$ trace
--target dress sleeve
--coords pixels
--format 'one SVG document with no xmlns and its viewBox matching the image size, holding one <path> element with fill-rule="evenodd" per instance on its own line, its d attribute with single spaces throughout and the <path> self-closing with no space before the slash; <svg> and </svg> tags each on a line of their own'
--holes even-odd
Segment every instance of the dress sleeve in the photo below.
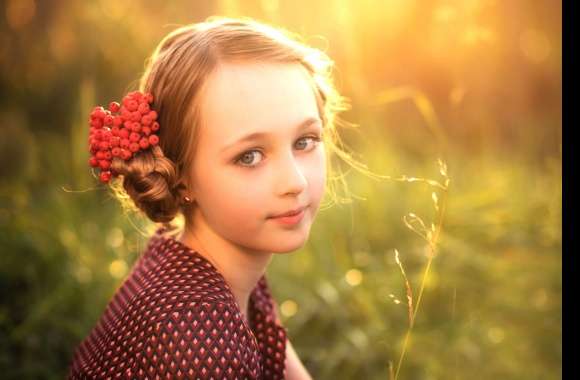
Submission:
<svg viewBox="0 0 580 380">
<path fill-rule="evenodd" d="M 258 377 L 249 364 L 253 359 L 250 352 L 247 348 L 248 342 L 242 331 L 240 318 L 231 305 L 219 302 L 203 302 L 192 308 L 170 312 L 162 322 L 157 322 L 154 331 L 141 351 L 133 369 L 131 376 L 138 378 L 189 379 L 252 379 Z"/>
</svg>

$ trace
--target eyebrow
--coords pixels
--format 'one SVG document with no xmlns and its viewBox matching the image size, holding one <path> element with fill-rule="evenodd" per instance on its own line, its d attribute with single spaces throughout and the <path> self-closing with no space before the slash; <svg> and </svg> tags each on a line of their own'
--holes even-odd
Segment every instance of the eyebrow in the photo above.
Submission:
<svg viewBox="0 0 580 380">
<path fill-rule="evenodd" d="M 242 137 L 235 141 L 225 146 L 222 150 L 222 152 L 227 150 L 240 143 L 254 140 L 266 137 L 272 133 L 264 132 L 254 132 Z M 310 117 L 299 123 L 296 129 L 298 131 L 305 129 L 311 125 L 317 123 L 322 123 L 321 119 L 317 117 Z"/>
</svg>

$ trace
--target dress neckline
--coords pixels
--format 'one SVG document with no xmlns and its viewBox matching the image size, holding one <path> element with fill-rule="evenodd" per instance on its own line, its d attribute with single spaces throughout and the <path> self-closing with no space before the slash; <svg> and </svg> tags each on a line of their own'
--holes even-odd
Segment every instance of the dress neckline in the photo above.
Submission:
<svg viewBox="0 0 580 380">
<path fill-rule="evenodd" d="M 162 242 L 177 247 L 188 255 L 199 259 L 222 283 L 235 309 L 241 316 L 241 322 L 251 334 L 251 342 L 255 349 L 261 352 L 266 361 L 262 360 L 261 365 L 266 374 L 278 378 L 284 378 L 286 369 L 285 364 L 287 339 L 288 335 L 286 328 L 277 320 L 275 309 L 265 274 L 263 274 L 249 296 L 247 319 L 243 318 L 243 314 L 229 284 L 215 266 L 200 253 L 171 235 L 163 235 L 165 226 L 155 231 Z M 278 339 L 275 348 L 272 344 Z"/>
<path fill-rule="evenodd" d="M 219 278 L 226 288 L 230 298 L 242 316 L 245 314 L 241 312 L 241 308 L 236 299 L 230 285 L 218 268 L 213 265 L 208 259 L 199 252 L 181 241 L 172 235 L 164 234 L 168 231 L 167 227 L 161 226 L 155 233 L 163 240 L 174 244 L 184 251 L 186 253 L 199 259 Z M 258 300 L 258 293 L 260 290 L 260 283 L 265 282 L 265 275 L 262 275 L 250 294 L 248 301 L 248 314 L 245 321 L 249 327 L 253 325 L 255 310 L 266 315 L 268 310 L 265 310 L 263 303 Z"/>
</svg>

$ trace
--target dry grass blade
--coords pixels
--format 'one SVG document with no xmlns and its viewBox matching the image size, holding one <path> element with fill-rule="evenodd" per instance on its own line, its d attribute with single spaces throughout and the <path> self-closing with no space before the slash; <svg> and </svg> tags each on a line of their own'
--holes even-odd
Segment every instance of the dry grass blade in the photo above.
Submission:
<svg viewBox="0 0 580 380">
<path fill-rule="evenodd" d="M 409 282 L 405 272 L 402 264 L 399 258 L 399 253 L 397 249 L 395 249 L 395 258 L 396 262 L 400 269 L 404 278 L 406 290 L 409 319 L 409 325 L 413 325 L 413 319 L 414 315 L 413 314 L 412 289 Z"/>
<path fill-rule="evenodd" d="M 434 192 L 432 192 L 432 198 L 434 205 L 435 210 L 438 211 L 439 209 L 438 202 L 438 198 L 436 193 Z"/>
<path fill-rule="evenodd" d="M 427 234 L 426 236 L 427 229 L 424 223 L 421 218 L 417 216 L 413 213 L 409 213 L 408 215 L 403 216 L 403 220 L 406 226 L 413 231 L 426 240 L 428 239 Z M 414 222 L 419 224 L 421 228 L 420 232 L 413 224 Z"/>
</svg>

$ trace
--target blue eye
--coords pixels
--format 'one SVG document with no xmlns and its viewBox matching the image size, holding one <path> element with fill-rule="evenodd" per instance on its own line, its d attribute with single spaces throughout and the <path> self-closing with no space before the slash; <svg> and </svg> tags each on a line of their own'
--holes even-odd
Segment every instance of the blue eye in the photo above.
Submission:
<svg viewBox="0 0 580 380">
<path fill-rule="evenodd" d="M 254 153 L 258 153 L 263 154 L 260 150 L 252 149 L 254 150 L 249 150 L 243 153 L 239 156 L 237 158 L 234 162 L 235 164 L 247 167 L 254 167 L 258 164 L 253 164 L 252 157 Z M 313 140 L 313 146 L 311 150 L 315 148 L 316 146 L 322 139 L 318 136 L 307 136 L 298 140 L 298 142 L 305 140 Z M 301 143 L 299 150 L 306 150 L 304 145 Z"/>
<path fill-rule="evenodd" d="M 245 159 L 243 158 L 250 157 L 251 157 L 252 153 L 256 153 L 256 152 L 261 154 L 261 152 L 257 150 L 252 150 L 245 152 L 235 161 L 236 163 L 240 162 L 244 164 L 241 166 L 255 166 L 255 164 L 253 165 L 250 163 L 254 161 L 243 160 Z"/>
<path fill-rule="evenodd" d="M 313 145 L 316 146 L 319 141 L 320 143 L 320 138 L 317 136 L 309 136 L 302 138 L 297 141 L 302 141 L 306 139 L 310 139 L 314 142 Z"/>
</svg>

